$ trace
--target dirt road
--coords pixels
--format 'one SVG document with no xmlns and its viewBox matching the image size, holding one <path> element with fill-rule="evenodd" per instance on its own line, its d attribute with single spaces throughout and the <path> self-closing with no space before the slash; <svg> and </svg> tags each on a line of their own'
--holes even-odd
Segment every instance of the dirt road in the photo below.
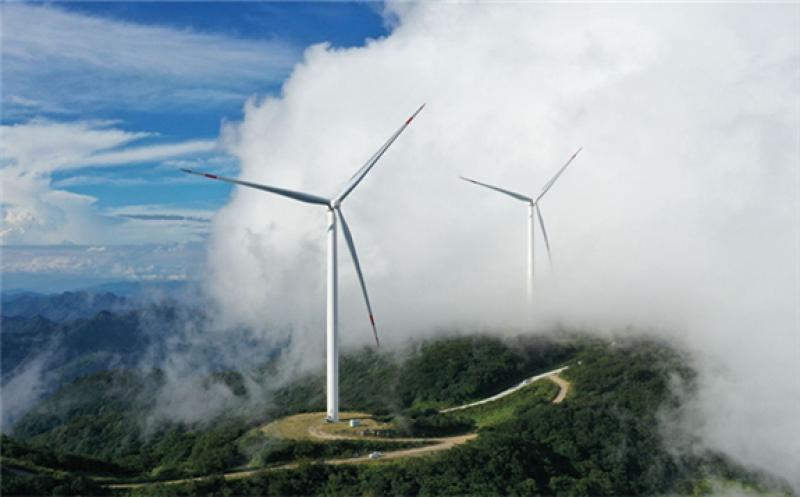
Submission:
<svg viewBox="0 0 800 497">
<path fill-rule="evenodd" d="M 565 399 L 571 388 L 571 384 L 556 374 L 547 377 L 552 381 L 558 385 L 560 389 L 559 392 L 552 402 L 552 403 L 557 404 L 561 403 Z"/>
<path fill-rule="evenodd" d="M 437 442 L 427 446 L 383 452 L 379 458 L 373 459 L 368 455 L 348 458 L 328 459 L 322 462 L 330 465 L 374 463 L 384 460 L 423 456 L 435 452 L 447 450 L 477 438 L 477 432 L 464 435 L 439 438 L 392 438 L 391 441 L 425 442 Z M 289 463 L 265 468 L 247 469 L 239 471 L 227 472 L 222 475 L 225 480 L 231 480 L 249 477 L 261 473 L 265 473 L 288 469 L 293 469 L 297 467 L 297 463 Z M 195 477 L 156 482 L 124 483 L 107 485 L 108 488 L 117 489 L 130 489 L 137 488 L 158 483 L 168 485 L 178 484 L 204 480 L 210 476 Z M 350 437 L 322 432 L 317 430 L 313 433 L 309 430 L 313 438 L 318 438 L 324 440 L 333 440 L 350 439 L 363 440 L 363 437 Z"/>
<path fill-rule="evenodd" d="M 495 401 L 507 396 L 541 379 L 546 378 L 554 379 L 560 373 L 568 368 L 568 365 L 560 368 L 528 378 L 516 385 L 490 397 L 477 401 L 459 406 L 441 410 L 440 412 L 445 413 L 466 409 Z M 565 386 L 568 391 L 569 384 L 564 380 L 559 377 L 559 381 L 554 380 L 562 390 L 559 394 L 560 396 L 563 391 L 566 396 Z M 559 403 L 563 399 L 563 395 L 562 398 L 555 403 Z"/>
</svg>

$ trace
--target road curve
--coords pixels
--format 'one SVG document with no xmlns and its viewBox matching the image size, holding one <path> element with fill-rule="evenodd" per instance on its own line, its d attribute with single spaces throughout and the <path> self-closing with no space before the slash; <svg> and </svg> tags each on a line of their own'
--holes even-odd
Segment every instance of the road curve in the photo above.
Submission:
<svg viewBox="0 0 800 497">
<path fill-rule="evenodd" d="M 490 397 L 474 402 L 458 406 L 440 410 L 441 413 L 446 413 L 466 409 L 498 400 L 511 394 L 531 384 L 536 381 L 544 378 L 548 378 L 558 384 L 561 389 L 554 403 L 560 403 L 566 395 L 570 384 L 556 375 L 569 368 L 565 365 L 563 367 L 528 378 L 516 385 Z M 557 377 L 558 380 L 552 379 Z"/>
<path fill-rule="evenodd" d="M 552 402 L 554 404 L 559 404 L 565 399 L 571 388 L 571 384 L 556 374 L 554 375 L 548 376 L 548 379 L 552 381 L 558 385 L 560 389 L 559 392 Z"/>
</svg>

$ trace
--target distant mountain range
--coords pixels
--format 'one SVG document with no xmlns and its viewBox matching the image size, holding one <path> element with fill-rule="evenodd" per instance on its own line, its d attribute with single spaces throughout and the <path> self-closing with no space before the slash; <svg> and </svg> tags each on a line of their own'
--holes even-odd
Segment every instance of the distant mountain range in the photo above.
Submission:
<svg viewBox="0 0 800 497">
<path fill-rule="evenodd" d="M 151 303 L 167 300 L 189 302 L 198 299 L 201 292 L 195 282 L 179 281 L 149 282 L 140 282 L 118 281 L 89 286 L 81 289 L 50 293 L 37 292 L 24 289 L 4 289 L 1 295 L 2 315 L 8 317 L 32 317 L 37 315 L 52 320 L 61 322 L 81 318 L 89 318 L 102 311 L 113 311 L 128 310 Z"/>
<path fill-rule="evenodd" d="M 135 363 L 150 344 L 151 339 L 139 325 L 139 315 L 132 311 L 115 313 L 102 311 L 89 318 L 81 318 L 66 322 L 57 322 L 38 315 L 2 317 L 2 374 L 4 379 L 35 359 L 46 359 L 47 367 L 51 372 L 60 371 L 65 380 L 101 369 Z"/>
<path fill-rule="evenodd" d="M 107 291 L 97 292 L 85 290 L 48 295 L 29 292 L 4 292 L 2 296 L 2 317 L 0 321 L 0 351 L 3 394 L 3 422 L 11 422 L 34 402 L 79 377 L 96 372 L 140 365 L 145 358 L 157 365 L 165 353 L 164 343 L 173 338 L 187 322 L 203 320 L 203 316 L 195 312 L 186 312 L 186 304 L 173 300 L 165 300 L 155 304 L 135 294 L 121 296 Z"/>
<path fill-rule="evenodd" d="M 116 311 L 131 310 L 132 302 L 127 298 L 108 292 L 98 293 L 84 290 L 80 291 L 46 295 L 30 292 L 15 292 L 2 295 L 2 317 L 13 317 L 32 318 L 37 316 L 51 321 L 62 322 L 91 317 L 103 311 Z"/>
</svg>

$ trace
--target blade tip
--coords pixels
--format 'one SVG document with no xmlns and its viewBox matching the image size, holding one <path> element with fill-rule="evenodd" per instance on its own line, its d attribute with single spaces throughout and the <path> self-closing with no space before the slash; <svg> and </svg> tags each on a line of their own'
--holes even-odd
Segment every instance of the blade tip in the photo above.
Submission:
<svg viewBox="0 0 800 497">
<path fill-rule="evenodd" d="M 419 112 L 421 112 L 424 107 L 425 107 L 426 103 L 424 103 L 407 119 L 406 124 L 406 125 L 410 124 Z"/>
<path fill-rule="evenodd" d="M 369 319 L 373 330 L 373 334 L 376 342 L 376 346 L 380 348 L 380 342 L 378 336 L 376 327 L 374 317 L 371 313 L 369 316 Z"/>
</svg>

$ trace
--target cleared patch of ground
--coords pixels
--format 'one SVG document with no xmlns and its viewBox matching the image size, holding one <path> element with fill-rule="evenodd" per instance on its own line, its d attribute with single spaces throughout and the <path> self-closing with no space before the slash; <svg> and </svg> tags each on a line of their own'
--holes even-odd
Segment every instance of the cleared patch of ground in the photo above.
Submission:
<svg viewBox="0 0 800 497">
<path fill-rule="evenodd" d="M 286 417 L 269 423 L 259 428 L 266 436 L 294 440 L 325 439 L 329 440 L 338 439 L 389 440 L 385 437 L 377 437 L 369 434 L 379 431 L 392 429 L 392 424 L 379 422 L 366 413 L 356 412 L 346 412 L 340 413 L 340 421 L 336 423 L 330 423 L 325 420 L 325 413 L 321 412 L 314 413 L 305 413 Z M 359 426 L 351 427 L 349 422 L 354 419 L 358 419 Z"/>
</svg>

